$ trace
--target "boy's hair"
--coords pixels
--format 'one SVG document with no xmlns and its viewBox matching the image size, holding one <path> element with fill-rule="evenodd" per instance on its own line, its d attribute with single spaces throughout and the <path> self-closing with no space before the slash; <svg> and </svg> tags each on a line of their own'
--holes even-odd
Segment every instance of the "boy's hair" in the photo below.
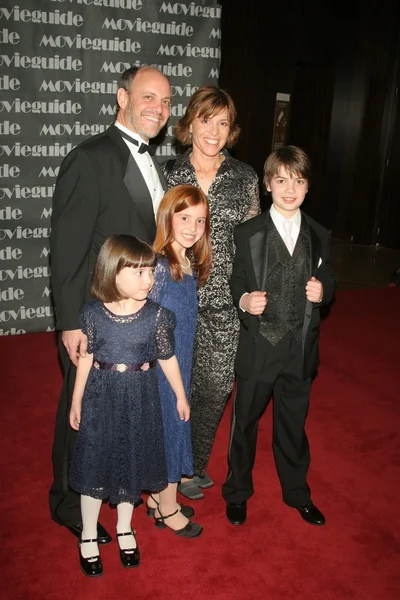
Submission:
<svg viewBox="0 0 400 600">
<path fill-rule="evenodd" d="M 232 98 L 227 92 L 215 86 L 210 85 L 201 87 L 190 97 L 185 114 L 177 123 L 175 127 L 175 135 L 178 141 L 183 145 L 191 145 L 191 139 L 190 126 L 196 118 L 206 119 L 218 114 L 227 108 L 229 123 L 229 133 L 226 144 L 227 149 L 231 147 L 236 143 L 240 133 L 240 127 L 236 124 L 237 112 Z"/>
<path fill-rule="evenodd" d="M 157 213 L 157 231 L 155 241 L 153 247 L 155 251 L 166 256 L 169 263 L 171 275 L 174 281 L 183 279 L 183 272 L 177 256 L 172 246 L 174 240 L 172 223 L 173 215 L 182 211 L 192 206 L 203 205 L 206 209 L 206 217 L 205 230 L 203 236 L 192 246 L 191 250 L 193 257 L 193 267 L 196 272 L 198 280 L 198 286 L 200 287 L 204 284 L 208 277 L 211 266 L 212 258 L 210 235 L 210 222 L 209 205 L 206 196 L 200 188 L 190 185 L 178 185 L 167 191 L 160 204 Z"/>
<path fill-rule="evenodd" d="M 301 148 L 291 145 L 290 145 L 277 149 L 268 156 L 264 165 L 264 182 L 269 184 L 274 176 L 278 174 L 279 168 L 282 166 L 292 175 L 301 177 L 309 181 L 311 177 L 311 163 L 309 157 Z"/>
<path fill-rule="evenodd" d="M 155 267 L 156 263 L 156 254 L 149 244 L 133 236 L 121 234 L 109 236 L 102 246 L 98 255 L 95 267 L 91 288 L 92 296 L 102 302 L 110 302 L 119 301 L 125 298 L 119 291 L 116 284 L 116 275 L 125 267 L 139 268 L 148 267 Z"/>
</svg>

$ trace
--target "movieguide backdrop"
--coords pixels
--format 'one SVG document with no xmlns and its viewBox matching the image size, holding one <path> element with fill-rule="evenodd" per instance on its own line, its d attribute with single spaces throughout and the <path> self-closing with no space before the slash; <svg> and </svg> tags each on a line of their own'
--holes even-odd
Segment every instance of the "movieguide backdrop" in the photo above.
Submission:
<svg viewBox="0 0 400 600">
<path fill-rule="evenodd" d="M 221 5 L 211 0 L 184 2 L 167 2 L 156 0 L 20 0 L 14 2 L 2 0 L 0 13 L 0 336 L 53 330 L 54 324 L 50 287 L 49 239 L 52 196 L 56 179 L 62 159 L 78 144 L 88 137 L 104 131 L 114 120 L 117 83 L 121 74 L 126 68 L 143 64 L 155 65 L 170 78 L 172 86 L 172 108 L 166 136 L 156 152 L 160 163 L 176 152 L 173 134 L 175 122 L 183 115 L 189 98 L 199 86 L 218 83 L 220 60 L 220 39 Z"/>
</svg>

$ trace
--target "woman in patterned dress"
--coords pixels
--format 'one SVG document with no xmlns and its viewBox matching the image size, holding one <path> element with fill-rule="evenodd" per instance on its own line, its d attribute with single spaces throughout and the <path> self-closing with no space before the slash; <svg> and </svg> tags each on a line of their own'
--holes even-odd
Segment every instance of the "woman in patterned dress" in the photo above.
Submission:
<svg viewBox="0 0 400 600">
<path fill-rule="evenodd" d="M 175 136 L 181 144 L 189 147 L 186 152 L 171 163 L 164 163 L 164 170 L 169 188 L 181 184 L 190 184 L 201 188 L 206 195 L 210 206 L 211 232 L 213 263 L 208 280 L 199 291 L 199 314 L 195 341 L 190 400 L 193 455 L 195 477 L 182 479 L 178 489 L 183 495 L 191 499 L 203 498 L 202 488 L 212 487 L 213 481 L 205 474 L 218 425 L 234 384 L 234 361 L 237 348 L 239 331 L 239 319 L 232 300 L 229 284 L 235 250 L 233 236 L 234 228 L 244 221 L 257 215 L 260 211 L 258 178 L 252 167 L 233 158 L 226 148 L 232 147 L 238 138 L 240 129 L 236 122 L 236 109 L 232 99 L 225 91 L 213 86 L 204 86 L 196 91 L 190 99 L 184 117 L 177 122 Z"/>
</svg>

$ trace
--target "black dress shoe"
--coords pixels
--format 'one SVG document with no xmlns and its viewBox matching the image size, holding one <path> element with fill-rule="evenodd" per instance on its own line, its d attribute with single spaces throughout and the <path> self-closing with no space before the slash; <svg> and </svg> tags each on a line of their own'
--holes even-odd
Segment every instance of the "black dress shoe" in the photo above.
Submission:
<svg viewBox="0 0 400 600">
<path fill-rule="evenodd" d="M 228 520 L 231 524 L 236 526 L 244 524 L 246 520 L 247 512 L 247 506 L 246 502 L 242 502 L 238 503 L 227 503 L 226 510 L 226 515 Z"/>
<path fill-rule="evenodd" d="M 97 537 L 92 539 L 80 539 L 78 543 L 78 549 L 80 562 L 80 566 L 83 573 L 89 577 L 97 577 L 103 574 L 103 568 L 101 559 L 99 554 L 95 556 L 84 558 L 81 553 L 81 544 L 86 543 L 93 542 L 98 543 Z"/>
<path fill-rule="evenodd" d="M 104 527 L 99 523 L 97 525 L 97 531 L 98 535 L 97 542 L 100 544 L 106 544 L 111 543 L 112 539 L 110 535 Z M 74 525 L 64 525 L 73 535 L 79 539 L 81 539 L 81 537 L 83 526 L 81 522 Z"/>
<path fill-rule="evenodd" d="M 295 507 L 306 522 L 313 525 L 320 526 L 324 525 L 326 521 L 324 516 L 315 505 L 311 502 L 305 505 Z"/>
<path fill-rule="evenodd" d="M 125 549 L 119 549 L 120 561 L 122 566 L 126 568 L 133 568 L 139 566 L 140 562 L 140 552 L 137 544 L 135 548 Z M 129 535 L 134 535 L 134 531 L 122 533 L 117 533 L 117 538 Z"/>
</svg>

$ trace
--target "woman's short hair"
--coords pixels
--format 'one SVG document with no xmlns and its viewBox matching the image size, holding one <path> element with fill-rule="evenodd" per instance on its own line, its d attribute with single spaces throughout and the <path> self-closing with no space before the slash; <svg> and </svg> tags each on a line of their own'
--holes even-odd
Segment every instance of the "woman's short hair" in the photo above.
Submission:
<svg viewBox="0 0 400 600">
<path fill-rule="evenodd" d="M 109 236 L 102 246 L 98 255 L 95 267 L 91 288 L 92 296 L 102 302 L 112 302 L 119 301 L 125 298 L 120 292 L 116 284 L 116 276 L 125 267 L 139 268 L 144 267 L 155 267 L 156 263 L 156 254 L 150 245 L 134 236 L 122 234 Z"/>
<path fill-rule="evenodd" d="M 225 91 L 212 85 L 199 88 L 190 98 L 187 106 L 185 114 L 177 123 L 175 127 L 175 135 L 178 141 L 183 145 L 191 145 L 191 139 L 190 126 L 197 117 L 206 119 L 218 114 L 226 108 L 228 115 L 230 129 L 226 144 L 227 149 L 231 147 L 236 143 L 240 133 L 240 127 L 236 123 L 237 113 L 234 102 L 229 94 Z"/>
<path fill-rule="evenodd" d="M 203 236 L 194 244 L 190 250 L 193 258 L 193 267 L 196 273 L 198 280 L 198 286 L 200 287 L 204 284 L 208 277 L 211 266 L 212 256 L 210 234 L 210 221 L 209 206 L 207 198 L 200 188 L 187 184 L 183 184 L 174 187 L 167 191 L 160 204 L 157 213 L 157 231 L 155 241 L 153 247 L 156 252 L 165 255 L 169 263 L 172 278 L 176 281 L 183 278 L 183 272 L 177 256 L 172 246 L 174 240 L 172 220 L 174 214 L 178 213 L 191 206 L 204 205 L 206 212 L 206 217 L 205 230 Z"/>
<path fill-rule="evenodd" d="M 276 150 L 269 155 L 265 163 L 263 172 L 264 176 L 264 182 L 269 184 L 274 176 L 278 174 L 279 169 L 282 165 L 292 176 L 300 176 L 305 179 L 310 180 L 311 176 L 311 163 L 307 154 L 300 148 L 289 144 L 288 146 L 282 147 Z"/>
</svg>

